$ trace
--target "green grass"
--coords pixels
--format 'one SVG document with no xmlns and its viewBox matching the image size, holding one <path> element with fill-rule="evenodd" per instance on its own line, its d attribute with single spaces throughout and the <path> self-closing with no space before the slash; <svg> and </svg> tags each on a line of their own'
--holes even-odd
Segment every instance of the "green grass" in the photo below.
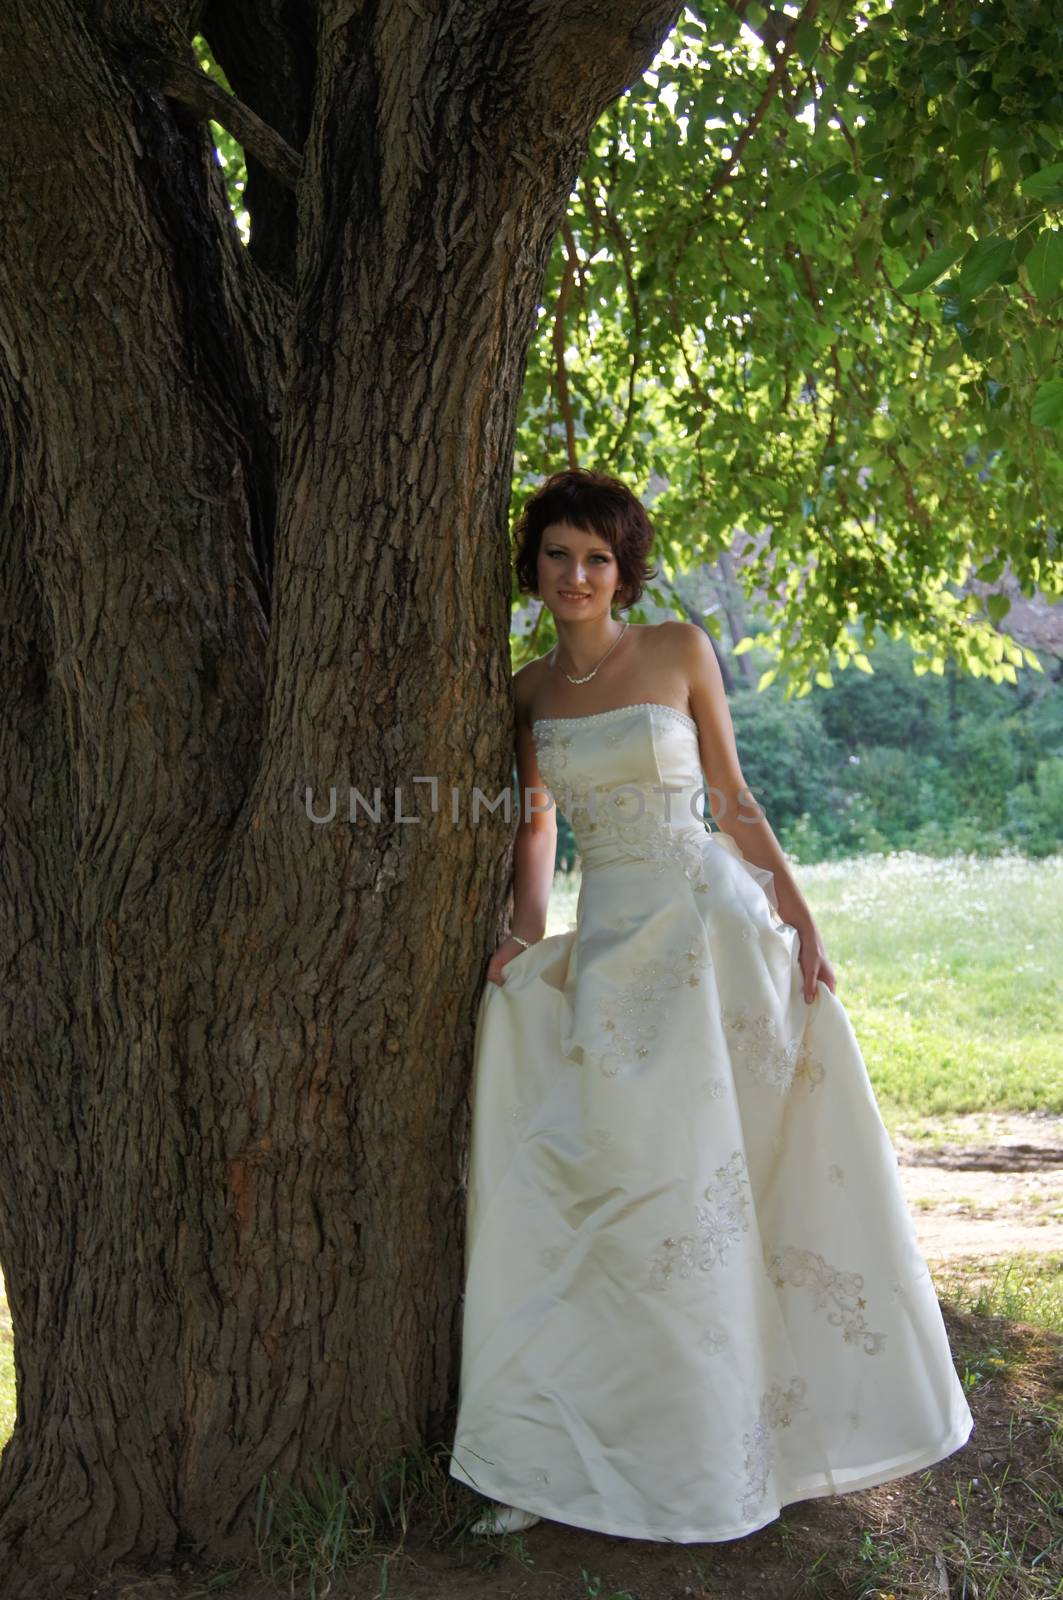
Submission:
<svg viewBox="0 0 1063 1600">
<path fill-rule="evenodd" d="M 836 974 L 838 995 L 850 1016 L 881 1106 L 910 1116 L 995 1110 L 1063 1112 L 1063 856 L 1033 862 L 1017 856 L 990 859 L 962 856 L 938 859 L 903 853 L 894 856 L 797 868 L 796 877 L 814 916 Z"/>
<path fill-rule="evenodd" d="M 1018 856 L 937 858 L 906 853 L 794 867 L 795 879 L 813 914 L 836 976 L 836 992 L 851 1020 L 886 1124 L 904 1117 L 991 1110 L 1063 1113 L 1063 855 L 1034 862 Z M 578 876 L 557 875 L 547 931 L 559 933 L 574 921 Z"/>
<path fill-rule="evenodd" d="M 1057 1256 L 1042 1257 L 1025 1252 L 1004 1259 L 986 1262 L 981 1268 L 969 1260 L 956 1264 L 934 1264 L 933 1283 L 937 1294 L 959 1308 L 981 1317 L 996 1317 L 1040 1327 L 1056 1332 L 1063 1332 L 1063 1264 Z"/>
</svg>

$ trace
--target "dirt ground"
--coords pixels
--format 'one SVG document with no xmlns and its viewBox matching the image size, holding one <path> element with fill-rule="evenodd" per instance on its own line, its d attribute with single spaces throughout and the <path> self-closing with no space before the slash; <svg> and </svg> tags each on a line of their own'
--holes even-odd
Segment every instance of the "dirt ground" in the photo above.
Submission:
<svg viewBox="0 0 1063 1600">
<path fill-rule="evenodd" d="M 980 1113 L 908 1124 L 905 1132 L 892 1134 L 904 1191 L 913 1216 L 920 1247 L 930 1264 L 996 1260 L 1022 1253 L 1063 1256 L 1063 1117 L 1046 1113 Z"/>
</svg>

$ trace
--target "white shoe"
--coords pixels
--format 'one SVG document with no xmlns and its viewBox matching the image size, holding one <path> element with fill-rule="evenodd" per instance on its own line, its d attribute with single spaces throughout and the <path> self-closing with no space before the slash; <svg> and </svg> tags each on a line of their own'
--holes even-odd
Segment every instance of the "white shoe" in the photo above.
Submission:
<svg viewBox="0 0 1063 1600">
<path fill-rule="evenodd" d="M 498 1534 L 522 1531 L 533 1526 L 541 1520 L 540 1516 L 503 1503 L 494 1505 L 477 1521 L 473 1524 L 470 1531 L 474 1534 Z"/>
</svg>

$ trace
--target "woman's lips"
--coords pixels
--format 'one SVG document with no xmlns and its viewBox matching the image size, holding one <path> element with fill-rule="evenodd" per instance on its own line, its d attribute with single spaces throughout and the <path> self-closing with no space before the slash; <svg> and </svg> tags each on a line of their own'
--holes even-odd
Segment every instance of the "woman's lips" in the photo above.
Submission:
<svg viewBox="0 0 1063 1600">
<path fill-rule="evenodd" d="M 560 597 L 566 600 L 574 602 L 578 602 L 586 600 L 591 596 L 570 593 L 563 591 L 559 591 Z"/>
</svg>

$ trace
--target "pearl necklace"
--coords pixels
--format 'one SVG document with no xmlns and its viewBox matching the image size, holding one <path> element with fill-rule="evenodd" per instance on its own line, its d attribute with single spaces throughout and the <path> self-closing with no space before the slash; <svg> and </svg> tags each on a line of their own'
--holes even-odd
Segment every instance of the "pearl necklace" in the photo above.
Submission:
<svg viewBox="0 0 1063 1600">
<path fill-rule="evenodd" d="M 575 684 L 582 684 L 593 678 L 604 662 L 617 646 L 630 624 L 626 619 L 622 628 L 613 644 L 590 673 L 579 677 L 571 675 L 561 669 L 570 683 Z M 555 645 L 553 653 L 555 662 L 557 665 L 557 645 Z"/>
</svg>

